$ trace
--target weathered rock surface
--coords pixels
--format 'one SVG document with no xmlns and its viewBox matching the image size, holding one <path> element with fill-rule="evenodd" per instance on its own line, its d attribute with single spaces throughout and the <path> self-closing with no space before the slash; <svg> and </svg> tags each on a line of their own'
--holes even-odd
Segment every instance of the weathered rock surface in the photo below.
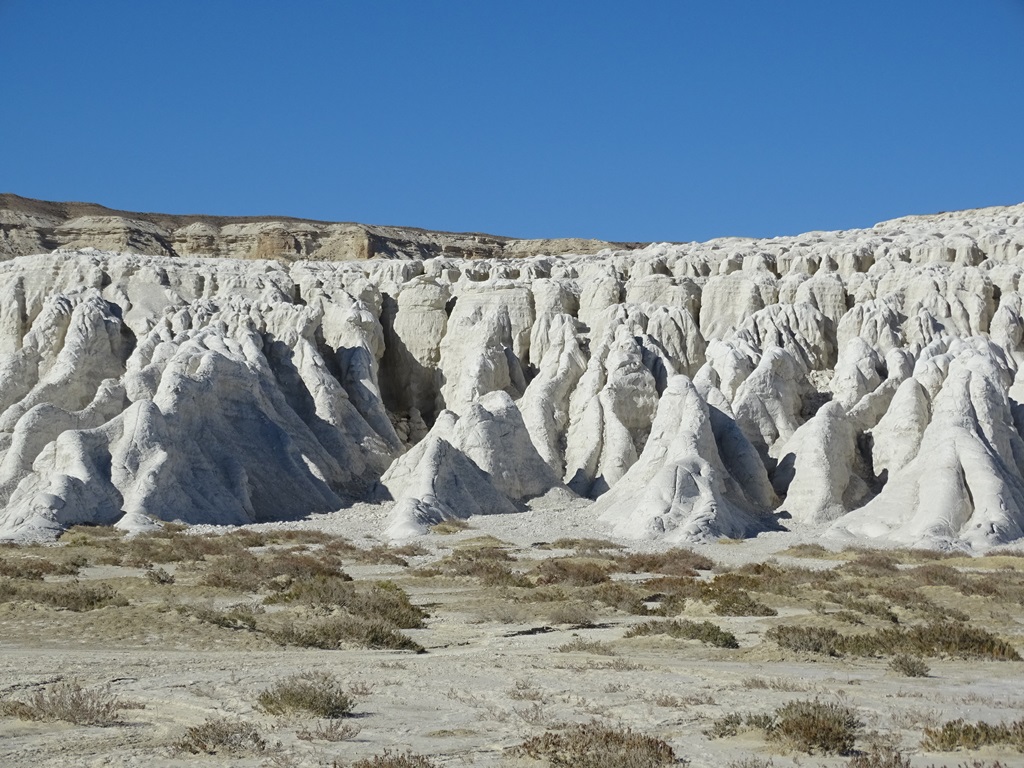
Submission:
<svg viewBox="0 0 1024 768">
<path fill-rule="evenodd" d="M 593 498 L 607 528 L 617 536 L 685 541 L 744 536 L 784 526 L 839 539 L 978 550 L 1024 537 L 1024 295 L 1024 205 L 899 219 L 866 229 L 763 240 L 729 239 L 575 255 L 504 258 L 527 246 L 496 238 L 456 242 L 436 233 L 358 230 L 390 242 L 359 251 L 334 224 L 127 215 L 86 206 L 35 203 L 6 196 L 0 209 L 0 247 L 7 255 L 32 252 L 0 263 L 0 538 L 51 538 L 73 523 L 115 523 L 135 530 L 161 520 L 224 523 L 287 519 L 336 509 L 356 499 L 387 498 L 392 505 L 390 535 L 410 536 L 441 520 L 517 510 L 548 492 Z"/>
<path fill-rule="evenodd" d="M 492 258 L 528 258 L 538 254 L 594 253 L 604 249 L 632 245 L 581 239 L 518 239 L 474 233 L 446 233 L 411 228 L 323 222 L 282 217 L 225 217 L 134 213 L 109 209 L 91 203 L 54 203 L 0 193 L 0 260 L 63 248 L 71 250 L 85 248 L 176 257 L 225 257 L 247 259 L 276 259 L 288 262 L 307 259 L 331 261 L 383 258 L 422 259 L 436 257 L 467 259 Z"/>
</svg>

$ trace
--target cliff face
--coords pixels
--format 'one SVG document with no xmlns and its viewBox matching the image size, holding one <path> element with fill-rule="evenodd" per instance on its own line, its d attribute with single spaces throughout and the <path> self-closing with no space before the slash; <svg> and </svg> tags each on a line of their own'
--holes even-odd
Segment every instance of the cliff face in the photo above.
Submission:
<svg viewBox="0 0 1024 768">
<path fill-rule="evenodd" d="M 378 258 L 424 259 L 441 256 L 464 259 L 503 258 L 526 258 L 542 253 L 550 255 L 595 253 L 606 248 L 626 248 L 636 245 L 579 239 L 525 240 L 474 233 L 444 233 L 411 228 L 323 222 L 282 217 L 229 217 L 153 214 L 119 211 L 88 203 L 58 203 L 30 199 L 11 194 L 0 194 L 0 260 L 63 249 L 97 248 L 101 250 L 175 257 L 218 257 L 250 259 L 345 261 Z"/>
</svg>

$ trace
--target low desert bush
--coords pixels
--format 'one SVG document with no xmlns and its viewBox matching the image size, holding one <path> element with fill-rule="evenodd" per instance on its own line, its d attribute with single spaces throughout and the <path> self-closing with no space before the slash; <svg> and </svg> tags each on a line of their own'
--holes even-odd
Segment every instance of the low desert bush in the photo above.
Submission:
<svg viewBox="0 0 1024 768">
<path fill-rule="evenodd" d="M 77 612 L 84 612 L 111 606 L 126 606 L 129 602 L 111 587 L 104 584 L 94 585 L 81 583 L 76 581 L 52 583 L 19 583 L 8 580 L 0 580 L 0 602 L 23 601 L 32 602 Z"/>
<path fill-rule="evenodd" d="M 534 545 L 536 549 L 549 550 L 557 549 L 564 550 L 574 550 L 579 554 L 583 554 L 591 556 L 597 556 L 609 550 L 622 550 L 623 546 L 607 540 L 592 538 L 560 538 L 553 541 Z"/>
<path fill-rule="evenodd" d="M 545 585 L 553 584 L 573 586 L 590 586 L 609 581 L 609 577 L 612 567 L 609 563 L 592 560 L 567 558 L 556 558 L 541 561 L 536 570 L 538 577 L 538 584 Z"/>
<path fill-rule="evenodd" d="M 615 655 L 614 649 L 609 644 L 598 641 L 587 640 L 577 637 L 572 640 L 558 647 L 556 650 L 563 653 L 578 652 L 609 656 Z"/>
<path fill-rule="evenodd" d="M 353 738 L 361 732 L 361 726 L 338 719 L 322 721 L 317 721 L 313 728 L 303 728 L 296 731 L 296 737 L 303 741 L 315 741 L 338 742 Z"/>
<path fill-rule="evenodd" d="M 121 710 L 141 708 L 137 705 L 120 700 L 106 689 L 84 689 L 76 681 L 57 682 L 48 689 L 37 691 L 25 699 L 7 699 L 0 702 L 0 714 L 36 721 L 62 721 L 82 725 L 109 725 L 119 722 Z"/>
<path fill-rule="evenodd" d="M 818 752 L 822 754 L 850 754 L 862 724 L 853 709 L 839 703 L 804 700 L 789 702 L 776 710 L 773 723 L 767 731 L 769 740 L 781 742 L 801 751 L 811 754 Z"/>
<path fill-rule="evenodd" d="M 597 723 L 567 725 L 562 729 L 549 731 L 508 750 L 511 755 L 546 761 L 550 766 L 563 768 L 657 768 L 676 764 L 676 757 L 671 747 L 664 741 L 626 729 L 613 728 Z"/>
<path fill-rule="evenodd" d="M 642 572 L 657 573 L 674 576 L 696 576 L 700 570 L 707 571 L 713 569 L 715 564 L 710 558 L 687 549 L 677 548 L 663 552 L 651 553 L 633 553 L 618 557 L 616 563 L 618 569 L 628 573 L 638 573 Z"/>
<path fill-rule="evenodd" d="M 351 763 L 350 768 L 437 768 L 437 764 L 433 762 L 426 757 L 409 752 L 403 753 L 394 753 L 386 749 L 383 754 Z"/>
<path fill-rule="evenodd" d="M 470 524 L 464 520 L 458 519 L 453 519 L 440 522 L 433 525 L 429 528 L 430 533 L 441 535 L 451 535 L 471 528 Z"/>
<path fill-rule="evenodd" d="M 706 621 L 699 623 L 687 620 L 669 620 L 667 621 L 651 621 L 636 625 L 630 628 L 624 635 L 628 638 L 641 636 L 660 635 L 666 635 L 674 638 L 698 640 L 703 643 L 717 647 L 734 649 L 739 647 L 736 637 L 731 633 L 710 622 Z"/>
<path fill-rule="evenodd" d="M 0 577 L 33 581 L 42 581 L 45 575 L 77 575 L 81 566 L 86 564 L 83 559 L 72 559 L 64 561 L 51 560 L 35 557 L 22 557 L 14 558 L 2 557 L 0 561 Z"/>
<path fill-rule="evenodd" d="M 552 624 L 567 624 L 577 626 L 584 626 L 591 625 L 597 616 L 596 612 L 590 605 L 580 602 L 555 603 L 548 613 L 548 621 Z"/>
<path fill-rule="evenodd" d="M 349 715 L 355 703 L 355 699 L 349 693 L 342 682 L 332 674 L 321 672 L 307 672 L 286 678 L 258 694 L 257 703 L 260 709 L 269 714 L 281 715 L 293 712 L 306 712 L 323 719 L 336 719 Z"/>
<path fill-rule="evenodd" d="M 328 618 L 303 622 L 294 622 L 282 628 L 267 633 L 271 638 L 283 644 L 331 650 L 335 650 L 352 645 L 372 649 L 406 650 L 424 653 L 423 647 L 396 629 L 393 624 L 378 620 L 369 620 L 353 616 L 333 616 Z"/>
<path fill-rule="evenodd" d="M 268 747 L 266 740 L 262 737 L 256 725 L 251 722 L 224 718 L 213 718 L 200 725 L 188 728 L 183 736 L 173 744 L 176 751 L 194 754 L 225 754 L 239 756 L 265 752 Z"/>
<path fill-rule="evenodd" d="M 353 582 L 347 575 L 341 576 L 336 575 L 328 577 L 321 576 L 305 581 L 294 582 L 286 591 L 273 598 L 272 602 L 294 602 L 319 608 L 334 609 L 343 609 L 354 617 L 388 624 L 401 629 L 421 628 L 428 613 L 411 603 L 406 593 L 391 581 L 363 582 Z"/>
<path fill-rule="evenodd" d="M 930 624 L 904 628 L 887 628 L 865 633 L 844 635 L 829 628 L 778 625 L 768 630 L 764 636 L 786 649 L 831 655 L 886 656 L 896 649 L 921 656 L 934 657 L 946 655 L 964 659 L 977 658 L 999 660 L 1020 660 L 1020 656 L 1011 645 L 985 630 L 967 626 L 959 622 L 935 622 Z"/>
<path fill-rule="evenodd" d="M 990 746 L 1006 746 L 1024 753 L 1024 719 L 1008 723 L 991 724 L 984 722 L 970 723 L 960 719 L 945 722 L 941 727 L 924 729 L 924 737 L 921 743 L 922 748 L 931 751 L 949 752 L 964 749 L 974 750 Z"/>
<path fill-rule="evenodd" d="M 928 666 L 920 657 L 902 653 L 895 656 L 889 661 L 889 668 L 898 673 L 907 677 L 927 677 L 931 671 Z"/>
<path fill-rule="evenodd" d="M 910 758 L 904 755 L 896 746 L 888 745 L 874 744 L 864 751 L 853 756 L 847 764 L 847 768 L 911 768 L 912 764 Z"/>
<path fill-rule="evenodd" d="M 180 614 L 193 617 L 200 622 L 232 630 L 257 631 L 258 617 L 265 613 L 265 609 L 258 603 L 242 603 L 219 609 L 208 603 L 190 605 L 178 605 L 177 610 Z"/>
</svg>

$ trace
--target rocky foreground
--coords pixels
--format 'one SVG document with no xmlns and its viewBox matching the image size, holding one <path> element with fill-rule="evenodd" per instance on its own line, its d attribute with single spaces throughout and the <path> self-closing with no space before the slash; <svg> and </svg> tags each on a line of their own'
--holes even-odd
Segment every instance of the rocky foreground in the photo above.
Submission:
<svg viewBox="0 0 1024 768">
<path fill-rule="evenodd" d="M 980 549 L 1024 538 L 1024 386 L 1017 373 L 1024 359 L 1021 278 L 1024 268 L 1023 205 L 894 220 L 867 229 L 761 240 L 737 239 L 520 259 L 433 258 L 347 261 L 268 261 L 115 253 L 83 248 L 15 258 L 0 264 L 0 536 L 17 539 L 52 538 L 77 522 L 143 529 L 160 520 L 224 524 L 296 519 L 370 499 L 393 503 L 388 533 L 403 538 L 442 520 L 475 514 L 514 513 L 540 495 L 556 515 L 559 498 L 592 497 L 609 534 L 674 542 L 749 537 L 770 529 L 813 529 L 834 540 Z"/>
</svg>

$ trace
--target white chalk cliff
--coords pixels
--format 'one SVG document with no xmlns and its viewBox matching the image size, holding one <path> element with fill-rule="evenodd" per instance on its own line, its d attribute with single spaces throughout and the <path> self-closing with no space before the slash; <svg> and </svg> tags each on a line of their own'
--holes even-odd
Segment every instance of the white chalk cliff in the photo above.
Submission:
<svg viewBox="0 0 1024 768">
<path fill-rule="evenodd" d="M 980 550 L 1024 537 L 1024 205 L 892 220 L 867 229 L 758 240 L 736 238 L 574 254 L 504 258 L 517 251 L 504 239 L 470 255 L 433 247 L 346 260 L 339 244 L 327 261 L 311 246 L 271 261 L 236 252 L 244 232 L 181 221 L 146 220 L 124 242 L 100 240 L 130 253 L 81 247 L 95 220 L 72 226 L 45 207 L 7 215 L 6 242 L 43 250 L 59 233 L 70 247 L 0 262 L 0 539 L 52 538 L 75 523 L 115 524 L 135 530 L 163 521 L 231 524 L 299 518 L 371 499 L 391 505 L 389 534 L 408 537 L 441 520 L 522 510 L 531 499 L 549 494 L 592 498 L 606 530 L 623 537 L 692 541 L 784 528 L 812 530 L 839 539 Z M 181 257 L 187 242 L 241 258 Z M 319 248 L 338 232 L 312 228 Z"/>
</svg>

